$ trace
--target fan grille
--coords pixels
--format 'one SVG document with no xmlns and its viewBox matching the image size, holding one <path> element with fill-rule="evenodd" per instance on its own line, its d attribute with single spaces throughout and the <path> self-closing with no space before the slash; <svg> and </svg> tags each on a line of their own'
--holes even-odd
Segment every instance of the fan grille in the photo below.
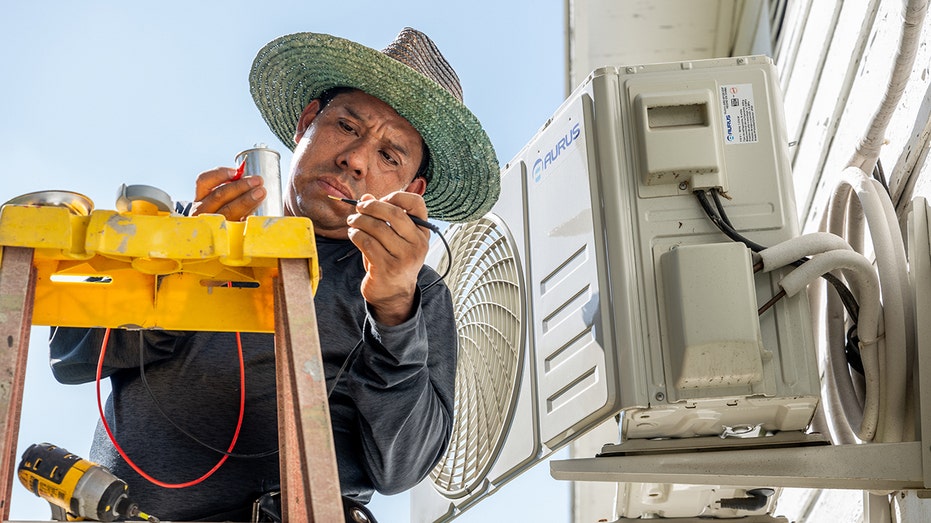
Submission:
<svg viewBox="0 0 931 523">
<path fill-rule="evenodd" d="M 483 480 L 499 451 L 511 419 L 523 351 L 523 298 L 521 276 L 513 242 L 504 223 L 491 213 L 483 218 L 463 225 L 451 235 L 450 244 L 452 263 L 449 276 L 459 339 L 459 352 L 456 377 L 455 418 L 449 447 L 431 474 L 436 488 L 448 497 L 460 497 L 473 491 L 477 483 Z M 439 266 L 445 266 L 449 261 L 445 255 Z"/>
</svg>

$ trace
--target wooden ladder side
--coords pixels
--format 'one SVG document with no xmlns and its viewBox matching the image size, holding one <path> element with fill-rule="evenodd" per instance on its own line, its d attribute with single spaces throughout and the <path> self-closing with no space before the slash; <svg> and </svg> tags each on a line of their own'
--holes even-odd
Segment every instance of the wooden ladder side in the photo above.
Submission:
<svg viewBox="0 0 931 523">
<path fill-rule="evenodd" d="M 34 299 L 35 273 L 33 262 L 34 249 L 21 247 L 2 247 L 0 254 L 0 437 L 3 443 L 0 459 L 0 520 L 5 521 L 9 520 L 13 478 L 17 461 L 16 448 L 19 432 L 26 367 Z"/>
<path fill-rule="evenodd" d="M 277 389 L 278 393 L 281 489 L 282 510 L 286 521 L 326 523 L 344 520 L 323 363 L 307 259 L 279 259 L 279 275 L 275 291 Z"/>
</svg>

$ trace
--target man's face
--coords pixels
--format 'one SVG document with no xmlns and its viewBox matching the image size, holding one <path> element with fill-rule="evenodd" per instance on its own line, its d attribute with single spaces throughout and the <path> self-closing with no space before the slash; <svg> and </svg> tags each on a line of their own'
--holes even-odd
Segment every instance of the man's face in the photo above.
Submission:
<svg viewBox="0 0 931 523">
<path fill-rule="evenodd" d="M 291 163 L 290 182 L 286 192 L 285 215 L 311 217 L 316 234 L 333 238 L 348 238 L 346 219 L 355 210 L 352 206 L 327 196 L 356 199 L 367 193 L 379 198 L 398 190 L 423 193 L 426 185 L 422 178 L 414 179 L 423 155 L 423 143 L 419 134 L 409 122 L 381 100 L 361 91 L 352 91 L 336 95 L 322 111 L 317 100 L 312 101 L 301 115 L 295 135 L 296 146 Z"/>
</svg>

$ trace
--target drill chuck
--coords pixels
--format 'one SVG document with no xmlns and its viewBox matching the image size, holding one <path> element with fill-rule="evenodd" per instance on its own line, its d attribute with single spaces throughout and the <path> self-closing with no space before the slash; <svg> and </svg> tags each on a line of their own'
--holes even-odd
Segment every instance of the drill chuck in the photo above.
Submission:
<svg viewBox="0 0 931 523">
<path fill-rule="evenodd" d="M 141 517 L 155 523 L 159 520 L 141 512 L 137 504 L 129 500 L 127 484 L 115 476 L 106 468 L 72 454 L 64 449 L 48 443 L 32 444 L 24 453 L 18 468 L 19 481 L 29 490 L 53 505 L 53 511 L 69 518 L 88 518 L 108 522 L 121 518 Z"/>
</svg>

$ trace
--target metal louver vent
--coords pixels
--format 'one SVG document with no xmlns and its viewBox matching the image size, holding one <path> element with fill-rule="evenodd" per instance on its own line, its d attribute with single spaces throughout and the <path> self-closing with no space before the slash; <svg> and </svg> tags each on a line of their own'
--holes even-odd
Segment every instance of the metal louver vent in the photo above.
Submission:
<svg viewBox="0 0 931 523">
<path fill-rule="evenodd" d="M 448 279 L 452 294 L 459 340 L 455 403 L 455 421 L 448 449 L 432 472 L 431 477 L 437 489 L 448 497 L 461 497 L 474 490 L 488 472 L 499 452 L 512 417 L 524 349 L 523 319 L 524 303 L 521 272 L 513 241 L 504 224 L 496 216 L 490 214 L 479 220 L 462 225 L 451 236 L 452 265 Z M 444 266 L 450 260 L 444 256 L 439 266 Z"/>
</svg>

